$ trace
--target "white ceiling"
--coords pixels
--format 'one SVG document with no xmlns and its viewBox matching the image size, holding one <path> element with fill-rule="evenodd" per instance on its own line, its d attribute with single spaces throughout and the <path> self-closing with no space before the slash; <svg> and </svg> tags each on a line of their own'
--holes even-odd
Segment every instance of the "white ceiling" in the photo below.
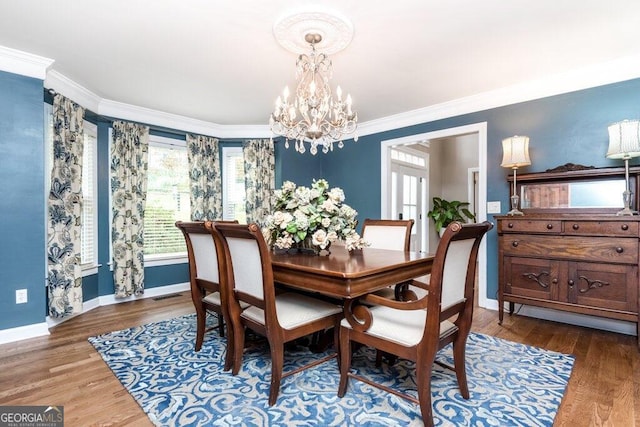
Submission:
<svg viewBox="0 0 640 427">
<path fill-rule="evenodd" d="M 331 56 L 334 68 L 332 83 L 351 93 L 361 122 L 370 121 L 496 90 L 629 58 L 640 58 L 640 0 L 395 0 L 333 0 L 317 1 L 295 0 L 110 0 L 105 2 L 74 0 L 4 0 L 0 2 L 0 45 L 55 60 L 51 69 L 94 93 L 100 98 L 223 125 L 266 125 L 275 99 L 285 85 L 294 86 L 296 56 L 279 45 L 273 36 L 273 24 L 293 11 L 332 10 L 351 20 L 354 31 L 353 41 L 344 50 Z"/>
</svg>

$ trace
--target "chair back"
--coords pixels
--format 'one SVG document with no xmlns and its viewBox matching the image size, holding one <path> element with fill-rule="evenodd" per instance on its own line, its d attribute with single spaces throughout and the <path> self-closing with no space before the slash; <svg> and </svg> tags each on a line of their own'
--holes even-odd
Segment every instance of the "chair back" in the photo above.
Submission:
<svg viewBox="0 0 640 427">
<path fill-rule="evenodd" d="M 410 243 L 411 231 L 414 224 L 414 219 L 404 220 L 380 220 L 366 218 L 363 223 L 362 238 L 369 243 L 372 248 L 410 251 Z"/>
<path fill-rule="evenodd" d="M 218 291 L 217 286 L 219 282 L 219 275 L 217 258 L 216 253 L 216 247 L 210 232 L 206 229 L 204 221 L 187 222 L 179 221 L 175 223 L 176 227 L 180 229 L 184 235 L 187 248 L 190 279 L 191 285 L 195 285 L 199 278 L 208 289 L 216 288 L 212 290 Z"/>
<path fill-rule="evenodd" d="M 494 225 L 486 221 L 482 223 L 464 224 L 455 221 L 447 227 L 440 241 L 435 255 L 430 278 L 427 311 L 427 320 L 424 339 L 430 332 L 434 338 L 438 338 L 441 322 L 448 319 L 457 314 L 458 316 L 454 322 L 464 335 L 470 328 L 473 311 L 477 257 L 482 238 Z"/>
<path fill-rule="evenodd" d="M 226 224 L 214 223 L 213 234 L 221 248 L 221 253 L 224 257 L 224 263 L 221 262 L 221 282 L 235 297 L 231 303 L 239 310 L 239 302 L 241 301 L 269 312 L 267 306 L 275 307 L 275 291 L 269 249 L 257 224 Z"/>
</svg>

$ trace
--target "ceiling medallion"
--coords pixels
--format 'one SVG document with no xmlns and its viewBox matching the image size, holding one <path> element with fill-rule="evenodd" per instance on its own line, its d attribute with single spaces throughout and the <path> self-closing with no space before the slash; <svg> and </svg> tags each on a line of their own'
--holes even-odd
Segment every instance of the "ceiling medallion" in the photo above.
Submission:
<svg viewBox="0 0 640 427">
<path fill-rule="evenodd" d="M 346 18 L 334 12 L 308 11 L 284 16 L 277 21 L 273 27 L 274 36 L 281 46 L 296 54 L 300 54 L 309 50 L 309 43 L 305 41 L 306 34 L 320 34 L 322 41 L 315 45 L 317 49 L 328 55 L 334 54 L 341 51 L 349 45 L 353 37 L 353 27 L 350 21 Z"/>
</svg>

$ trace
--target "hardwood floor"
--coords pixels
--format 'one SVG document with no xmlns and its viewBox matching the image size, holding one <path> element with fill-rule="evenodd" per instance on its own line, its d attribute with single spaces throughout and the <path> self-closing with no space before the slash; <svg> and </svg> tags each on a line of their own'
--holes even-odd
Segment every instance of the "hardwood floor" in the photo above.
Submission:
<svg viewBox="0 0 640 427">
<path fill-rule="evenodd" d="M 52 328 L 51 335 L 8 344 L 0 345 L 0 405 L 64 405 L 65 426 L 118 426 L 122 425 L 151 426 L 150 421 L 130 395 L 121 385 L 88 341 L 87 337 L 194 312 L 189 294 L 185 292 L 180 296 L 157 300 L 149 299 L 97 308 Z M 576 363 L 567 390 L 555 422 L 554 426 L 640 426 L 640 356 L 635 337 L 528 318 L 523 316 L 506 316 L 503 326 L 497 324 L 497 312 L 476 308 L 472 330 L 517 342 L 575 355 Z"/>
</svg>

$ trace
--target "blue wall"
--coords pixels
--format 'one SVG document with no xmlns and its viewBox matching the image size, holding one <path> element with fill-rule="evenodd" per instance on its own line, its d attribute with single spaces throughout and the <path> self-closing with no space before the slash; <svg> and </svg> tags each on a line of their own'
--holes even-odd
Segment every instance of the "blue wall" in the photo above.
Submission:
<svg viewBox="0 0 640 427">
<path fill-rule="evenodd" d="M 295 151 L 294 144 L 290 143 L 289 149 L 285 148 L 284 140 L 278 139 L 275 145 L 276 167 L 276 188 L 281 187 L 283 181 L 291 181 L 297 184 L 307 186 L 311 185 L 312 179 L 322 177 L 322 154 L 312 155 L 307 151 L 306 153 L 301 155 Z"/>
<path fill-rule="evenodd" d="M 292 147 L 287 150 L 282 142 L 276 143 L 276 185 L 280 186 L 285 179 L 308 186 L 314 178 L 326 178 L 331 185 L 343 187 L 349 204 L 359 212 L 359 219 L 380 216 L 380 141 L 480 122 L 487 122 L 488 136 L 487 200 L 501 201 L 503 208 L 508 206 L 509 188 L 506 179 L 509 171 L 499 167 L 502 155 L 501 139 L 516 134 L 529 135 L 532 165 L 521 172 L 537 172 L 569 162 L 598 166 L 621 166 L 620 162 L 608 160 L 604 156 L 608 144 L 607 125 L 618 120 L 640 117 L 640 79 L 629 81 L 512 105 L 361 137 L 357 143 L 346 141 L 344 148 L 325 155 L 298 154 Z M 0 179 L 5 183 L 0 191 L 0 213 L 3 223 L 3 243 L 0 255 L 0 313 L 0 330 L 43 322 L 46 314 L 45 277 L 43 85 L 41 80 L 0 72 Z M 109 186 L 108 133 L 110 121 L 98 120 L 98 205 L 99 273 L 84 279 L 83 285 L 85 300 L 113 294 L 113 279 L 109 267 L 109 249 L 108 208 Z M 186 264 L 145 269 L 147 288 L 189 281 Z M 497 237 L 494 229 L 488 237 L 488 296 L 494 299 L 497 287 Z M 29 304 L 15 305 L 15 289 L 28 288 Z M 237 145 L 238 141 L 223 141 L 222 144 Z"/>
<path fill-rule="evenodd" d="M 46 311 L 45 279 L 44 178 L 44 128 L 43 81 L 0 71 L 0 183 L 0 220 L 2 224 L 0 254 L 0 330 L 43 322 Z M 28 304 L 15 304 L 15 290 L 25 288 L 28 293 Z"/>
<path fill-rule="evenodd" d="M 518 171 L 527 172 L 540 172 L 569 162 L 599 167 L 622 166 L 621 162 L 605 159 L 608 142 L 607 126 L 618 120 L 640 118 L 640 79 L 628 81 L 512 105 L 361 137 L 357 143 L 345 142 L 345 149 L 322 156 L 322 172 L 331 185 L 343 187 L 347 198 L 347 202 L 359 212 L 358 219 L 380 217 L 380 141 L 487 121 L 487 201 L 500 201 L 505 214 L 509 201 L 509 186 L 506 180 L 511 171 L 500 167 L 502 156 L 501 139 L 517 134 L 529 136 L 532 165 Z M 487 237 L 487 297 L 495 299 L 497 290 L 497 236 L 495 228 Z M 494 220 L 490 214 L 488 220 Z"/>
</svg>

